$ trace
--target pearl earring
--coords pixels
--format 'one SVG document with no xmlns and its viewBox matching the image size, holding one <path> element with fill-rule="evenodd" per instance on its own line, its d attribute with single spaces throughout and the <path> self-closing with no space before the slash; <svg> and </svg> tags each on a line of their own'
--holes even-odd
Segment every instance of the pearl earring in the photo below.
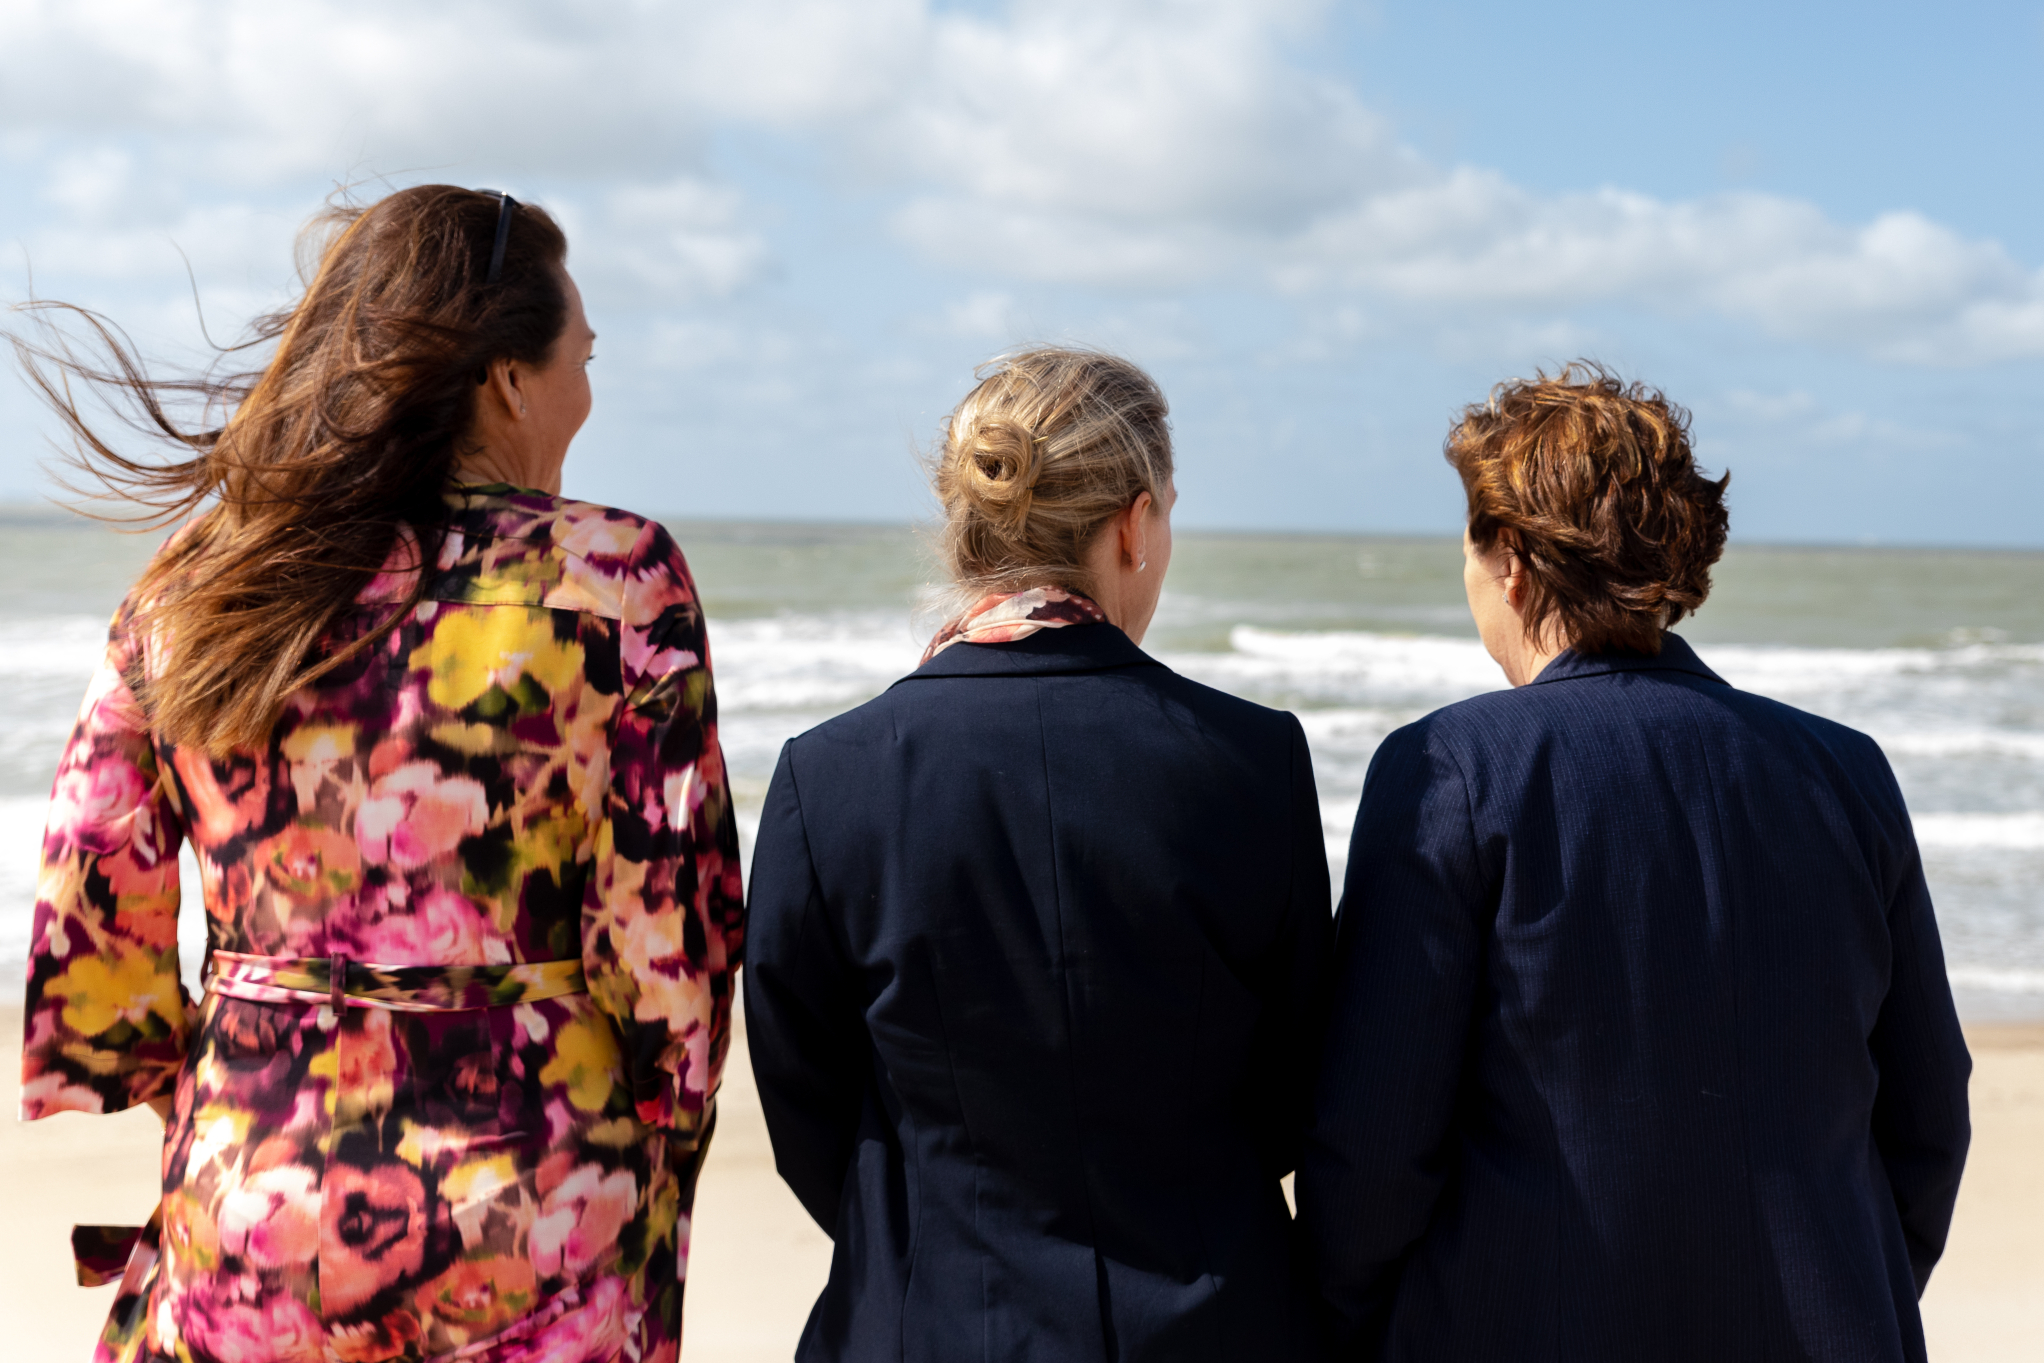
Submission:
<svg viewBox="0 0 2044 1363">
<path fill-rule="evenodd" d="M 1146 557 L 1139 561 L 1137 572 L 1141 573 L 1146 570 Z"/>
</svg>

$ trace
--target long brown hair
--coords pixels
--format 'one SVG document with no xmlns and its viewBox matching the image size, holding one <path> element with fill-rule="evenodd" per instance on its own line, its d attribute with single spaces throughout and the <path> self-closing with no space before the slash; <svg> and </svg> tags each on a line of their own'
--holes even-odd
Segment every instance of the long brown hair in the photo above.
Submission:
<svg viewBox="0 0 2044 1363">
<path fill-rule="evenodd" d="M 337 206 L 316 217 L 302 240 L 312 246 L 304 293 L 293 306 L 258 320 L 239 351 L 275 344 L 269 363 L 252 372 L 171 379 L 151 378 L 125 334 L 99 314 L 53 301 L 24 304 L 40 325 L 40 341 L 10 335 L 29 381 L 70 430 L 73 464 L 135 511 L 101 518 L 161 525 L 198 513 L 153 561 L 131 597 L 135 629 L 154 646 L 147 677 L 132 678 L 155 732 L 171 742 L 216 754 L 267 742 L 287 697 L 373 644 L 416 605 L 429 575 L 417 571 L 408 598 L 376 627 L 341 645 L 326 637 L 384 565 L 422 568 L 438 559 L 443 494 L 471 424 L 480 380 L 498 358 L 542 365 L 566 326 L 565 236 L 542 209 L 514 203 L 500 272 L 489 282 L 502 196 L 449 186 L 427 184 L 394 193 L 367 207 Z M 121 453 L 89 424 L 72 390 L 74 379 L 97 393 L 125 425 L 174 445 L 185 457 L 151 462 Z M 181 401 L 226 416 L 215 429 L 188 429 L 170 408 Z M 52 312 L 82 322 L 98 359 L 87 358 L 52 324 Z"/>
</svg>

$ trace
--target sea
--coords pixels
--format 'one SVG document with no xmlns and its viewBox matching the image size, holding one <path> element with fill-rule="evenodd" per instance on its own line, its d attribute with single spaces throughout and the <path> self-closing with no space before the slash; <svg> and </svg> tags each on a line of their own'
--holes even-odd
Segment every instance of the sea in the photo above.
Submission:
<svg viewBox="0 0 2044 1363">
<path fill-rule="evenodd" d="M 1872 548 L 1803 548 L 1734 543 L 1717 571 L 1710 601 L 1681 631 L 1728 681 L 1864 730 L 1888 753 L 1913 814 L 1961 1012 L 1972 1022 L 2044 1019 L 2044 553 Z M 1313 752 L 1330 866 L 1339 885 L 1350 827 L 1372 752 L 1387 733 L 1435 708 L 1505 684 L 1478 641 L 1463 599 L 1459 542 L 1449 537 L 1180 533 L 1147 650 L 1193 679 L 1300 715 Z M 688 554 L 707 608 L 723 738 L 747 849 L 779 748 L 787 738 L 871 697 L 913 668 L 945 605 L 929 540 L 912 527 L 708 522 L 666 521 Z M 36 508 L 0 509 L 0 999 L 19 994 L 31 918 L 39 841 L 53 770 L 103 643 L 106 621 L 157 542 Z M 194 975 L 203 943 L 202 915 L 184 914 L 184 967 Z"/>
</svg>

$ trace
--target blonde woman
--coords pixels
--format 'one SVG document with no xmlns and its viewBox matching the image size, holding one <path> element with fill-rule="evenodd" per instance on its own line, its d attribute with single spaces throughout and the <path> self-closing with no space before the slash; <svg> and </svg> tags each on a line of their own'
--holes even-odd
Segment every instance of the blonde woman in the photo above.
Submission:
<svg viewBox="0 0 2044 1363">
<path fill-rule="evenodd" d="M 831 1276 L 798 1349 L 798 1359 L 1277 1360 L 1309 1356 L 1307 1299 L 1292 1279 L 1291 1223 L 1280 1186 L 1298 1144 L 1330 926 L 1325 856 L 1308 751 L 1297 720 L 1182 679 L 1140 649 L 1171 559 L 1172 454 L 1162 393 L 1128 362 L 1088 352 L 1035 350 L 997 362 L 951 416 L 936 468 L 950 572 L 975 604 L 938 632 L 920 668 L 879 698 L 788 743 L 769 792 L 755 859 L 746 998 L 752 1053 L 782 1174 L 837 1245 Z"/>
</svg>

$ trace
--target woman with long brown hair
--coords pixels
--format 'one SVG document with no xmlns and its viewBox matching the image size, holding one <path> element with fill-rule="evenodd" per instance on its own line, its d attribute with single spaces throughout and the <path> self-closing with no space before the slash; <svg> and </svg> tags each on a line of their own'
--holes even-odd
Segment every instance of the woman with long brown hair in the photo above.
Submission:
<svg viewBox="0 0 2044 1363">
<path fill-rule="evenodd" d="M 81 1271 L 122 1277 L 99 1357 L 119 1360 L 676 1359 L 689 1204 L 721 1070 L 742 916 L 735 832 L 721 759 L 702 616 L 683 556 L 657 523 L 558 496 L 564 455 L 590 408 L 591 332 L 553 219 L 498 193 L 423 185 L 325 218 L 325 244 L 301 300 L 256 329 L 275 351 L 258 373 L 224 381 L 158 382 L 108 323 L 82 312 L 110 361 L 16 340 L 27 370 L 75 435 L 85 468 L 162 518 L 184 520 L 123 604 L 58 774 L 43 848 L 27 994 L 24 1116 L 154 1105 L 167 1119 L 162 1206 L 138 1237 L 81 1238 Z M 210 948 L 204 1001 L 192 1008 L 178 980 L 179 845 L 190 839 L 201 873 Z M 134 459 L 106 443 L 70 395 L 82 379 L 181 448 L 168 462 Z M 188 431 L 165 403 L 182 394 L 226 410 L 218 429 Z"/>
</svg>

